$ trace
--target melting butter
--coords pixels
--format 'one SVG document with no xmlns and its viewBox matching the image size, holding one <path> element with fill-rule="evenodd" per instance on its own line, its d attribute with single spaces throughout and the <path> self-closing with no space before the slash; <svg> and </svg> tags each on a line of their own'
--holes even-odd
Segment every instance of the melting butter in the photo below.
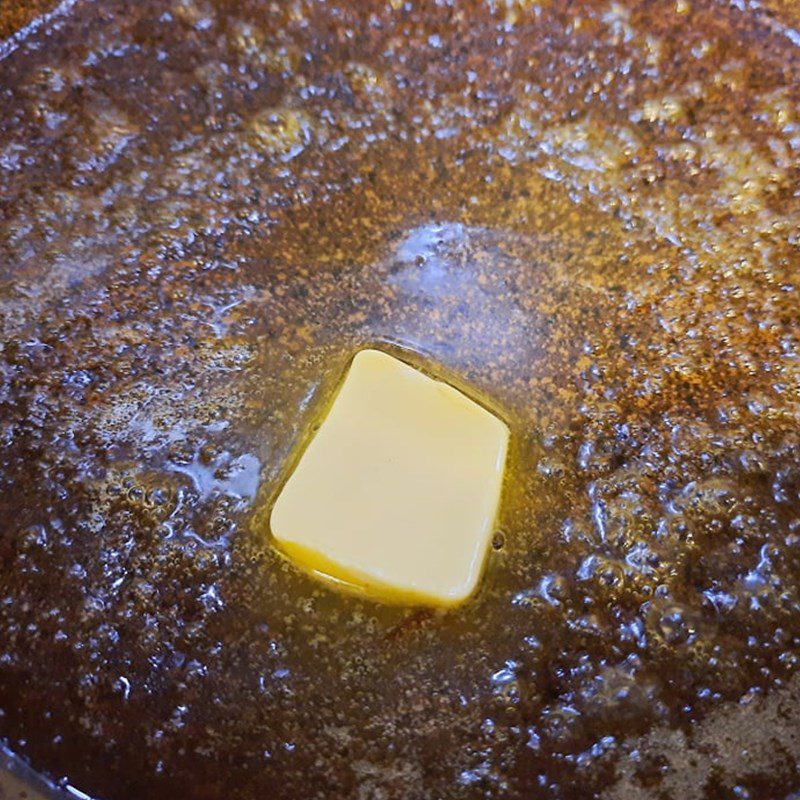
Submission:
<svg viewBox="0 0 800 800">
<path fill-rule="evenodd" d="M 329 412 L 278 495 L 270 516 L 271 532 L 278 547 L 302 567 L 388 602 L 449 606 L 463 602 L 474 592 L 479 580 L 492 535 L 500 498 L 510 430 L 503 421 L 456 389 L 383 352 L 367 348 L 356 355 Z"/>
</svg>

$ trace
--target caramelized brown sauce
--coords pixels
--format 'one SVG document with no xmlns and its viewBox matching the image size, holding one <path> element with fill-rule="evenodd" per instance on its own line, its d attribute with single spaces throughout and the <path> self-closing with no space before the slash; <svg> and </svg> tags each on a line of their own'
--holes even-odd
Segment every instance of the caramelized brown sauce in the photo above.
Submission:
<svg viewBox="0 0 800 800">
<path fill-rule="evenodd" d="M 780 797 L 797 788 L 800 631 L 800 36 L 795 6 L 779 3 L 521 2 L 349 3 L 80 0 L 0 53 L 0 736 L 39 770 L 105 799 L 396 798 Z M 385 607 L 332 592 L 275 557 L 260 523 L 264 503 L 293 444 L 354 349 L 378 338 L 411 348 L 491 396 L 514 416 L 513 463 L 494 552 L 478 599 L 444 615 Z M 15 25 L 16 5 L 0 7 L 3 25 Z"/>
</svg>

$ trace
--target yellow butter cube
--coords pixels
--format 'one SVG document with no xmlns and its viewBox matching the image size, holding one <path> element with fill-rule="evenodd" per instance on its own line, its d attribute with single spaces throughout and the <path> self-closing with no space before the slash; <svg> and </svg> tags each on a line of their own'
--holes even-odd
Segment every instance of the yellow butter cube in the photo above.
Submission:
<svg viewBox="0 0 800 800">
<path fill-rule="evenodd" d="M 280 492 L 271 513 L 270 526 L 277 546 L 304 568 L 387 601 L 452 606 L 467 599 L 479 581 L 492 534 L 500 497 L 510 430 L 503 421 L 453 387 L 432 378 L 386 353 L 370 349 L 358 353 L 327 415 Z"/>
</svg>

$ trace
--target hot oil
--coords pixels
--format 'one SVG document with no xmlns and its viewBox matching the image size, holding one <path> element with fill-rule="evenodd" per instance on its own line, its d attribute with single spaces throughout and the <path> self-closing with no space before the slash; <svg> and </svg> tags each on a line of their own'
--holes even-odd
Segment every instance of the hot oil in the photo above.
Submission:
<svg viewBox="0 0 800 800">
<path fill-rule="evenodd" d="M 792 679 L 799 652 L 796 223 L 797 77 L 791 49 L 792 19 L 696 2 L 657 11 L 635 4 L 514 7 L 238 5 L 152 2 L 80 5 L 0 62 L 4 114 L 0 124 L 3 480 L 0 503 L 0 733 L 42 770 L 109 798 L 237 797 L 385 796 L 585 796 L 637 790 L 684 798 L 728 791 L 768 797 L 787 790 L 800 752 L 772 709 L 777 697 L 797 708 Z M 258 521 L 296 444 L 310 429 L 354 352 L 376 342 L 394 343 L 418 363 L 502 409 L 512 428 L 512 449 L 497 539 L 477 598 L 447 614 L 384 606 L 332 591 L 279 559 Z M 719 742 L 747 748 L 752 757 L 735 764 Z M 764 721 L 759 745 L 737 719 Z"/>
</svg>

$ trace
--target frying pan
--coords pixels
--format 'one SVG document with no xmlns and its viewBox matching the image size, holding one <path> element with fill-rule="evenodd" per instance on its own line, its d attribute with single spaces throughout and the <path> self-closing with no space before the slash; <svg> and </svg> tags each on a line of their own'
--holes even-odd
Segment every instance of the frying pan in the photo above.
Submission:
<svg viewBox="0 0 800 800">
<path fill-rule="evenodd" d="M 121 798 L 320 797 L 791 798 L 800 786 L 800 434 L 799 417 L 800 14 L 795 3 L 694 1 L 270 3 L 259 0 L 87 0 L 23 5 L 0 0 L 0 436 L 0 736 L 5 738 L 0 795 Z M 366 345 L 408 352 L 491 398 L 510 420 L 513 444 L 497 534 L 478 596 L 454 612 L 386 606 L 332 592 L 277 558 L 268 540 L 267 500 L 293 447 L 306 433 L 354 352 Z"/>
</svg>

